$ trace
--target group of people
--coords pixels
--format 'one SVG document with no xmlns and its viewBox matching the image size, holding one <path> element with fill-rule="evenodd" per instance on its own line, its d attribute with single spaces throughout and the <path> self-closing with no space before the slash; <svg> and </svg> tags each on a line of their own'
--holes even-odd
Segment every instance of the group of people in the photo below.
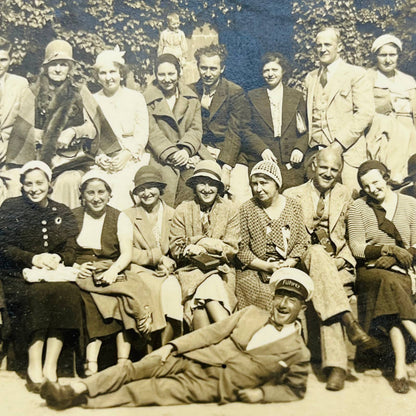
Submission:
<svg viewBox="0 0 416 416">
<path fill-rule="evenodd" d="M 100 52 L 93 67 L 101 90 L 94 94 L 71 78 L 74 61 L 71 46 L 63 39 L 48 43 L 38 80 L 29 86 L 26 79 L 7 73 L 12 45 L 0 38 L 0 110 L 2 201 L 0 208 L 0 307 L 3 331 L 3 341 L 28 354 L 27 389 L 41 394 L 52 408 L 75 406 L 102 407 L 240 400 L 250 402 L 297 400 L 305 395 L 309 357 L 298 320 L 308 304 L 314 311 L 320 328 L 322 367 L 327 376 L 326 389 L 334 391 L 343 389 L 348 371 L 347 339 L 361 351 L 380 350 L 380 342 L 390 341 L 394 355 L 392 389 L 398 393 L 407 393 L 410 387 L 406 363 L 407 344 L 416 340 L 415 278 L 416 234 L 416 171 L 414 79 L 396 69 L 402 42 L 390 33 L 378 37 L 371 46 L 377 65 L 369 71 L 342 61 L 340 31 L 327 26 L 316 35 L 316 52 L 321 66 L 306 77 L 306 101 L 302 93 L 283 84 L 290 71 L 288 61 L 278 52 L 267 52 L 262 59 L 264 87 L 247 92 L 223 76 L 227 52 L 223 45 L 211 45 L 195 52 L 201 80 L 190 86 L 180 83 L 181 65 L 176 55 L 161 52 L 155 62 L 155 81 L 142 93 L 127 88 L 124 52 L 117 48 Z M 64 342 L 72 342 L 85 359 L 84 379 L 64 386 L 58 383 L 57 364 Z M 117 365 L 98 373 L 101 343 L 112 335 L 116 341 Z M 136 363 L 129 361 L 132 343 L 139 338 L 152 352 Z M 354 293 L 358 298 L 358 318 L 349 304 Z"/>
</svg>

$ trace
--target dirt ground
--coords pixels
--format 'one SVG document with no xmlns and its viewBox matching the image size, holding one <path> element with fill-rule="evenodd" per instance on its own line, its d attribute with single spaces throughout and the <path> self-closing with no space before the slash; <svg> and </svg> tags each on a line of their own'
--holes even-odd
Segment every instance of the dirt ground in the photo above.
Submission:
<svg viewBox="0 0 416 416">
<path fill-rule="evenodd" d="M 220 406 L 213 404 L 193 405 L 166 407 L 124 408 L 97 410 L 89 410 L 77 408 L 68 409 L 62 412 L 52 410 L 46 407 L 44 401 L 37 395 L 28 392 L 25 387 L 25 381 L 12 371 L 0 371 L 0 416 L 51 416 L 56 414 L 71 416 L 79 415 L 86 416 L 130 416 L 134 415 L 155 416 L 247 416 L 298 416 L 352 416 L 414 416 L 416 412 L 416 380 L 412 380 L 410 393 L 403 395 L 394 393 L 385 378 L 380 376 L 370 376 L 352 371 L 344 389 L 340 392 L 330 392 L 325 389 L 325 383 L 319 380 L 313 372 L 309 375 L 308 391 L 304 400 L 298 402 L 274 404 L 259 404 L 253 405 L 241 403 L 236 403 Z M 59 379 L 64 383 L 71 379 Z"/>
</svg>

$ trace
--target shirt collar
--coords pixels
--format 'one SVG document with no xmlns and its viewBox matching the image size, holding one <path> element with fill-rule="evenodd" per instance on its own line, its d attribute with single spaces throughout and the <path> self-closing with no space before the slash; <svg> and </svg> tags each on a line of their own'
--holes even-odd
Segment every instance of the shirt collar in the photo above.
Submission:
<svg viewBox="0 0 416 416">
<path fill-rule="evenodd" d="M 209 93 L 208 91 L 208 87 L 207 89 L 203 83 L 203 95 L 208 95 L 209 97 L 213 97 L 217 90 L 220 80 L 219 78 L 215 85 L 212 85 L 209 90 Z"/>
<path fill-rule="evenodd" d="M 283 91 L 283 86 L 281 81 L 275 88 L 271 89 L 266 88 L 269 98 L 273 98 L 280 97 Z"/>
<path fill-rule="evenodd" d="M 335 72 L 339 65 L 342 60 L 340 59 L 342 58 L 337 58 L 335 61 L 328 65 L 327 64 L 327 68 L 328 74 L 333 74 Z"/>
</svg>

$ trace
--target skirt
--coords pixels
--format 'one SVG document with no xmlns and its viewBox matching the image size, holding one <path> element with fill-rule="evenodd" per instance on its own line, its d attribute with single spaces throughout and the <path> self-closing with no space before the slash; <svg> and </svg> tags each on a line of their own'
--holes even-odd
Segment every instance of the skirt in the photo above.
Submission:
<svg viewBox="0 0 416 416">
<path fill-rule="evenodd" d="M 377 326 L 384 326 L 391 325 L 392 319 L 399 320 L 416 320 L 416 312 L 411 291 L 411 281 L 409 276 L 388 270 L 373 268 L 359 267 L 357 270 L 356 289 L 358 294 L 358 307 L 360 318 L 364 328 L 368 332 L 374 332 Z"/>
<path fill-rule="evenodd" d="M 236 279 L 236 287 L 237 309 L 240 310 L 248 306 L 253 305 L 265 310 L 271 311 L 273 298 L 273 294 L 269 284 L 262 282 L 257 271 L 250 269 L 243 270 L 237 270 Z"/>
<path fill-rule="evenodd" d="M 41 330 L 70 330 L 76 332 L 77 336 L 83 333 L 83 326 L 82 303 L 80 291 L 75 283 L 67 282 L 61 282 L 53 283 L 49 282 L 27 283 L 22 277 L 8 276 L 3 276 L 3 286 L 7 310 L 12 326 L 12 337 L 20 342 L 22 341 L 27 345 L 31 342 L 34 332 Z"/>
</svg>

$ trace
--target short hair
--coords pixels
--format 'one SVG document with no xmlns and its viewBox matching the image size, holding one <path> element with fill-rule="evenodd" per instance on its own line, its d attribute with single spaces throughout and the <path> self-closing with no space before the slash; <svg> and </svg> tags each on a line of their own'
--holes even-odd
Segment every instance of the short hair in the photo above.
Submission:
<svg viewBox="0 0 416 416">
<path fill-rule="evenodd" d="M 179 14 L 175 12 L 172 12 L 168 14 L 166 18 L 169 20 L 178 19 L 179 21 L 180 17 Z"/>
<path fill-rule="evenodd" d="M 164 63 L 169 63 L 175 66 L 176 70 L 178 74 L 178 78 L 181 74 L 181 68 L 180 63 L 177 57 L 172 54 L 166 53 L 158 56 L 157 57 L 155 63 L 155 74 L 157 74 L 159 66 Z"/>
<path fill-rule="evenodd" d="M 365 174 L 372 170 L 378 170 L 379 172 L 387 183 L 389 185 L 391 184 L 390 179 L 390 172 L 388 168 L 381 162 L 376 160 L 367 160 L 360 165 L 357 172 L 357 180 L 361 188 L 363 189 L 363 187 L 361 179 Z"/>
<path fill-rule="evenodd" d="M 201 183 L 205 181 L 208 181 L 211 185 L 209 186 L 215 186 L 217 189 L 217 195 L 221 197 L 223 197 L 225 193 L 224 187 L 222 185 L 221 187 L 221 182 L 217 181 L 214 179 L 202 176 L 198 177 L 195 177 L 193 181 L 188 185 L 192 190 L 195 195 L 196 193 L 196 186 Z"/>
<path fill-rule="evenodd" d="M 12 49 L 12 45 L 10 41 L 5 38 L 0 36 L 0 50 L 5 51 L 7 51 L 8 54 L 10 54 Z"/>
<path fill-rule="evenodd" d="M 161 196 L 164 194 L 166 186 L 165 184 L 154 182 L 148 182 L 146 183 L 136 187 L 132 190 L 132 194 L 137 196 L 140 191 L 140 188 L 144 189 L 142 188 L 154 187 L 158 188 Z"/>
<path fill-rule="evenodd" d="M 286 77 L 289 77 L 291 73 L 292 69 L 290 64 L 288 60 L 286 59 L 284 55 L 279 52 L 275 51 L 269 51 L 264 54 L 261 58 L 262 70 L 266 64 L 272 62 L 278 61 L 278 64 L 282 67 L 283 73 Z"/>
<path fill-rule="evenodd" d="M 327 31 L 333 31 L 336 37 L 336 40 L 338 44 L 341 43 L 341 30 L 338 28 L 334 26 L 321 26 L 318 31 L 315 38 L 321 33 Z"/>
<path fill-rule="evenodd" d="M 213 43 L 208 46 L 197 49 L 194 55 L 195 58 L 197 62 L 198 65 L 199 63 L 202 55 L 204 55 L 210 57 L 218 55 L 220 59 L 221 65 L 222 66 L 224 66 L 227 58 L 228 54 L 226 47 L 224 44 L 215 44 Z"/>
<path fill-rule="evenodd" d="M 48 189 L 48 194 L 50 194 L 54 191 L 53 190 L 52 186 L 48 178 L 46 173 L 41 169 L 37 167 L 30 169 L 21 174 L 19 179 L 22 186 L 21 190 L 22 194 L 26 194 L 25 193 L 23 189 L 25 179 L 28 173 L 37 170 L 43 173 L 49 184 Z"/>
</svg>

